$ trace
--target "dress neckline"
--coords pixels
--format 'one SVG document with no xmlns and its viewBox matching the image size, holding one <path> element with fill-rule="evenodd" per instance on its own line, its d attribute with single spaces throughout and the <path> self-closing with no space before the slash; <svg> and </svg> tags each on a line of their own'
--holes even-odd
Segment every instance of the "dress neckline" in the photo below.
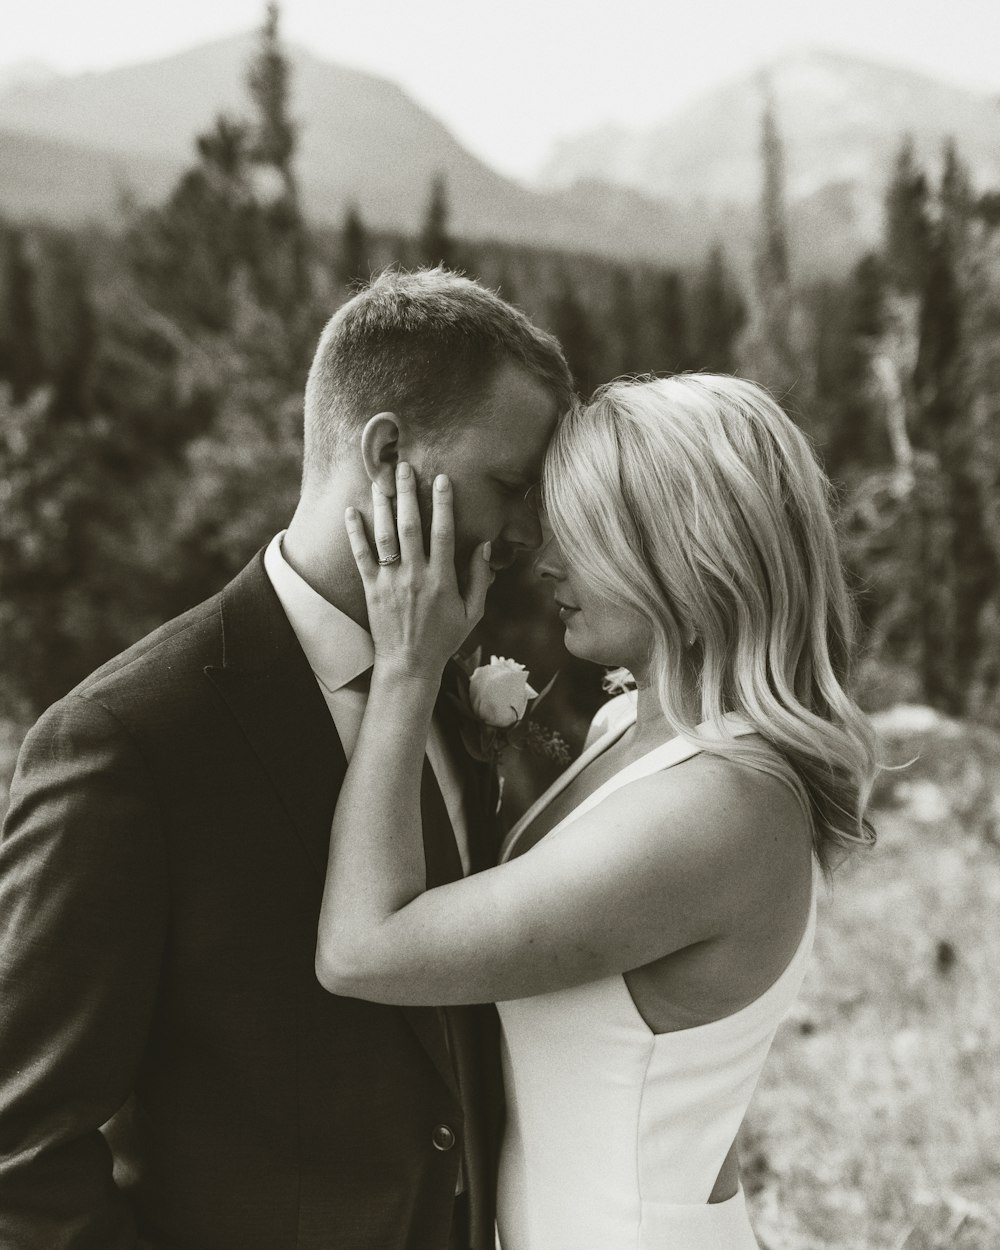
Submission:
<svg viewBox="0 0 1000 1250">
<path fill-rule="evenodd" d="M 527 810 L 506 835 L 500 849 L 499 862 L 504 863 L 522 836 L 544 809 L 550 805 L 588 765 L 616 744 L 637 721 L 637 711 L 633 705 L 625 717 L 594 742 L 557 778 Z M 560 821 L 542 836 L 548 838 L 562 828 L 585 807 L 593 807 L 609 788 L 623 785 L 644 774 L 643 770 L 656 756 L 676 754 L 677 759 L 660 762 L 660 767 L 667 767 L 699 752 L 702 748 L 696 741 L 683 735 L 675 735 L 629 763 L 620 769 L 572 808 Z M 735 713 L 724 713 L 722 718 L 732 736 L 737 737 L 759 732 L 754 726 Z M 705 720 L 695 727 L 695 732 L 711 729 L 713 722 Z"/>
</svg>

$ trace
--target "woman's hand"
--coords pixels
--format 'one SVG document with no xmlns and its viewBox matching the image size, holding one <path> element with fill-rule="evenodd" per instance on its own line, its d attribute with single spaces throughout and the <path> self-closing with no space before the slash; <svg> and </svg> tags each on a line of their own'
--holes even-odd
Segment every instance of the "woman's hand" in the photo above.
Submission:
<svg viewBox="0 0 1000 1250">
<path fill-rule="evenodd" d="M 396 472 L 397 507 L 394 519 L 391 501 L 373 484 L 373 519 L 377 556 L 373 554 L 360 513 L 348 508 L 344 521 L 363 583 L 376 659 L 408 675 L 438 682 L 445 664 L 483 616 L 487 591 L 494 577 L 489 564 L 490 543 L 477 546 L 471 558 L 466 595 L 460 593 L 455 566 L 453 494 L 450 481 L 442 474 L 435 479 L 429 556 L 425 553 L 415 473 L 409 463 L 399 462 Z"/>
</svg>

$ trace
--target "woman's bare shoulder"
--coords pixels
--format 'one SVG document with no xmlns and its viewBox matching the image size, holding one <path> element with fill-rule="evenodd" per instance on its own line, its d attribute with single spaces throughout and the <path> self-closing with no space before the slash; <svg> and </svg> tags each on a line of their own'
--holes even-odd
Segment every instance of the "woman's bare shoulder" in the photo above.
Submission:
<svg viewBox="0 0 1000 1250">
<path fill-rule="evenodd" d="M 742 824 L 750 823 L 757 830 L 762 825 L 788 827 L 793 829 L 804 828 L 808 822 L 802 804 L 788 781 L 752 761 L 701 751 L 678 767 L 662 773 L 665 781 L 697 789 L 702 802 L 739 811 Z M 775 769 L 782 768 L 782 761 L 776 751 L 759 740 L 764 747 Z"/>
<path fill-rule="evenodd" d="M 645 835 L 642 839 L 650 864 L 669 874 L 681 869 L 719 889 L 729 882 L 734 895 L 773 894 L 787 888 L 792 879 L 800 877 L 808 860 L 810 842 L 808 817 L 788 783 L 757 767 L 704 751 L 682 763 L 648 776 L 632 785 L 618 820 L 640 824 Z"/>
</svg>

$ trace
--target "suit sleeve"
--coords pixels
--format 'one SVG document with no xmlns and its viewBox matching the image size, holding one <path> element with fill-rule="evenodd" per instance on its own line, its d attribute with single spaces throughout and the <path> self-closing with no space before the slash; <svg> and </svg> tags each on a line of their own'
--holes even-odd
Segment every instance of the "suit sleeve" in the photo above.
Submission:
<svg viewBox="0 0 1000 1250">
<path fill-rule="evenodd" d="M 147 1036 L 166 929 L 167 879 L 160 809 L 140 752 L 112 714 L 88 699 L 71 696 L 50 710 L 25 739 L 12 787 L 10 808 L 0 841 L 0 1246 L 21 1250 L 133 1250 L 139 1244 L 128 1202 L 113 1182 L 111 1153 L 99 1129 L 128 1099 Z"/>
</svg>

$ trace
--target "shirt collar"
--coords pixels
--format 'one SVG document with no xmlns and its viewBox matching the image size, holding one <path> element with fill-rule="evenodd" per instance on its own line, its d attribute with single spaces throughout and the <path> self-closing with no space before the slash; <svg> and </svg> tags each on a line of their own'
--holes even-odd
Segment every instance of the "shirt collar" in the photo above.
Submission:
<svg viewBox="0 0 1000 1250">
<path fill-rule="evenodd" d="M 265 570 L 314 674 L 329 692 L 338 690 L 369 669 L 374 664 L 374 646 L 369 633 L 310 586 L 285 560 L 282 550 L 283 530 L 270 541 L 264 556 Z"/>
</svg>

